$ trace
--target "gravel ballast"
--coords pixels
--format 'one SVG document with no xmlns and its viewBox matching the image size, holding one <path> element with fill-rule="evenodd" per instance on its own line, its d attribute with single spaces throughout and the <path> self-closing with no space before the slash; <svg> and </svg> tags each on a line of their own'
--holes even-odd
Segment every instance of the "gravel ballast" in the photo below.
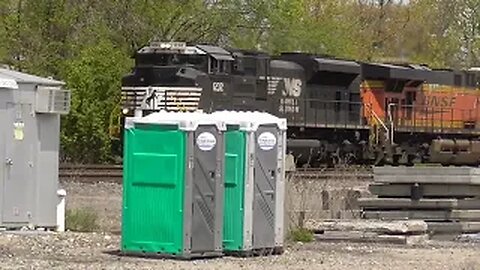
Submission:
<svg viewBox="0 0 480 270">
<path fill-rule="evenodd" d="M 293 269 L 450 269 L 475 269 L 480 263 L 479 253 L 480 249 L 478 244 L 464 243 L 433 242 L 424 246 L 411 248 L 398 245 L 389 245 L 334 243 L 316 243 L 302 244 L 298 243 L 290 245 L 284 255 L 248 258 L 238 258 L 226 257 L 214 259 L 189 261 L 180 261 L 169 259 L 156 259 L 118 256 L 119 236 L 110 234 L 98 233 L 41 233 L 19 232 L 14 234 L 3 232 L 0 236 L 0 269 L 188 269 L 276 269 L 280 270 Z"/>
</svg>

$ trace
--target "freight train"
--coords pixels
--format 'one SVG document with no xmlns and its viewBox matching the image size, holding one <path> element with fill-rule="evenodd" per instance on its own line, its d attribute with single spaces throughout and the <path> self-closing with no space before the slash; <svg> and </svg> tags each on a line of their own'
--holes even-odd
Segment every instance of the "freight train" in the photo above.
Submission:
<svg viewBox="0 0 480 270">
<path fill-rule="evenodd" d="M 297 166 L 316 166 L 341 164 L 410 165 L 417 163 L 440 163 L 444 165 L 478 165 L 480 161 L 480 125 L 479 90 L 480 74 L 479 70 L 436 70 L 424 65 L 375 63 L 370 63 L 302 53 L 283 53 L 273 56 L 266 53 L 207 45 L 176 42 L 153 42 L 134 53 L 135 65 L 131 72 L 122 78 L 122 117 L 144 115 L 158 110 L 180 111 L 251 110 L 264 111 L 288 119 L 288 152 L 294 155 Z"/>
</svg>

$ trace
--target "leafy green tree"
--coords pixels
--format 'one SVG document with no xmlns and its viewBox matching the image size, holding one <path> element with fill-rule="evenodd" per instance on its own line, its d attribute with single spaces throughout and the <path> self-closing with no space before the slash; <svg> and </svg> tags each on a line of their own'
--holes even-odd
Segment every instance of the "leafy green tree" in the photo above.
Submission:
<svg viewBox="0 0 480 270">
<path fill-rule="evenodd" d="M 480 0 L 460 0 L 458 4 L 459 8 L 458 19 L 458 27 L 461 34 L 462 48 L 462 59 L 464 63 L 467 67 L 480 64 Z"/>
<path fill-rule="evenodd" d="M 130 63 L 124 50 L 117 48 L 108 39 L 102 39 L 93 44 L 87 45 L 80 51 L 79 55 L 65 62 L 63 76 L 67 82 L 68 88 L 72 90 L 72 105 L 70 114 L 64 117 L 62 124 L 62 146 L 66 156 L 73 162 L 91 163 L 112 161 L 111 141 L 109 135 L 109 128 L 112 115 L 116 113 L 117 106 L 120 101 L 120 84 L 121 78 L 128 70 Z"/>
<path fill-rule="evenodd" d="M 7 29 L 5 37 L 7 41 L 6 49 L 10 55 L 6 59 L 6 63 L 29 72 L 44 76 L 53 76 L 57 75 L 62 62 L 69 54 L 66 44 L 67 39 L 72 29 L 73 17 L 70 11 L 66 0 L 53 1 L 49 0 L 20 0 L 11 2 L 8 14 L 5 18 L 5 29 Z"/>
<path fill-rule="evenodd" d="M 108 130 L 119 114 L 120 80 L 132 65 L 130 56 L 151 39 L 209 43 L 246 49 L 258 49 L 273 53 L 289 51 L 300 51 L 362 60 L 383 61 L 394 60 L 428 64 L 433 67 L 467 67 L 480 64 L 480 0 L 374 0 L 154 0 L 0 0 L 0 62 L 29 73 L 64 80 L 73 92 L 72 112 L 62 120 L 62 147 L 72 162 L 111 162 L 113 158 Z"/>
<path fill-rule="evenodd" d="M 428 64 L 433 67 L 457 67 L 460 65 L 459 60 L 459 49 L 461 46 L 461 40 L 457 22 L 458 18 L 459 6 L 454 2 L 447 0 L 424 0 L 411 2 L 412 8 L 411 20 L 404 32 L 402 43 L 408 52 L 411 61 Z"/>
</svg>

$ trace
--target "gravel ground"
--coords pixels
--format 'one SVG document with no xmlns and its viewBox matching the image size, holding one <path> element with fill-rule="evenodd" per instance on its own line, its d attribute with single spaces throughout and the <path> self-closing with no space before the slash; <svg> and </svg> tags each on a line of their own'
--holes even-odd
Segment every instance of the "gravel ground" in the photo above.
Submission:
<svg viewBox="0 0 480 270">
<path fill-rule="evenodd" d="M 0 233 L 0 269 L 189 269 L 269 269 L 273 270 L 294 269 L 413 269 L 480 269 L 480 243 L 439 242 L 433 241 L 421 246 L 411 247 L 397 245 L 375 244 L 327 243 L 293 244 L 287 247 L 285 254 L 278 256 L 247 258 L 234 258 L 228 257 L 206 260 L 184 261 L 122 257 L 115 255 L 119 248 L 120 215 L 122 190 L 121 185 L 104 183 L 92 184 L 84 184 L 70 182 L 61 184 L 67 191 L 67 209 L 90 208 L 97 212 L 101 230 L 106 232 L 88 233 L 4 232 Z"/>
<path fill-rule="evenodd" d="M 65 233 L 61 234 L 51 233 L 28 233 L 22 234 L 0 233 L 0 269 L 190 269 L 273 269 L 277 270 L 298 269 L 400 269 L 478 269 L 480 262 L 478 254 L 480 250 L 480 244 L 462 243 L 433 242 L 420 247 L 409 247 L 388 245 L 331 243 L 294 244 L 288 248 L 285 254 L 278 256 L 247 258 L 234 258 L 228 257 L 206 260 L 184 261 L 123 257 L 114 254 L 119 245 L 119 236 L 115 235 L 98 233 Z"/>
</svg>

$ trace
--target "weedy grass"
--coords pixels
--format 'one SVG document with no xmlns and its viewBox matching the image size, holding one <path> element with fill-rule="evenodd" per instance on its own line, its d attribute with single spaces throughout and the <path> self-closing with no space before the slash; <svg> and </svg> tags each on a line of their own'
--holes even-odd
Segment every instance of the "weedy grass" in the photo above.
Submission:
<svg viewBox="0 0 480 270">
<path fill-rule="evenodd" d="M 289 237 L 291 241 L 300 242 L 306 243 L 311 242 L 315 239 L 314 238 L 313 232 L 304 228 L 298 228 L 290 231 L 290 235 Z"/>
<path fill-rule="evenodd" d="M 66 229 L 70 231 L 81 232 L 91 232 L 95 231 L 99 229 L 98 218 L 97 214 L 93 209 L 87 208 L 82 208 L 80 209 L 70 209 L 66 211 Z"/>
</svg>

